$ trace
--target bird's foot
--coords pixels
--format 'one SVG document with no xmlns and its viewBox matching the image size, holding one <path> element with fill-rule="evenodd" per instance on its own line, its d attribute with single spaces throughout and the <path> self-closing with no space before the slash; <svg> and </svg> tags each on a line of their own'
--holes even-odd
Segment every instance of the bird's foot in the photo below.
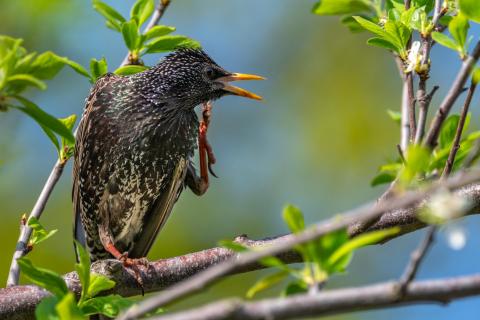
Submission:
<svg viewBox="0 0 480 320">
<path fill-rule="evenodd" d="M 141 267 L 145 267 L 145 268 L 149 266 L 149 261 L 145 258 L 139 258 L 133 259 L 128 257 L 128 252 L 124 252 L 124 253 L 120 255 L 117 259 L 122 262 L 124 267 L 128 270 L 132 271 L 132 275 L 133 275 L 142 292 L 142 297 L 144 294 L 144 284 L 141 271 Z"/>
<path fill-rule="evenodd" d="M 216 163 L 216 159 L 211 146 L 208 140 L 207 135 L 208 129 L 210 122 L 212 105 L 209 101 L 203 105 L 202 118 L 199 129 L 199 144 L 200 166 L 200 173 L 202 178 L 208 183 L 208 175 L 207 170 L 215 177 L 219 177 L 213 172 L 212 165 Z"/>
</svg>

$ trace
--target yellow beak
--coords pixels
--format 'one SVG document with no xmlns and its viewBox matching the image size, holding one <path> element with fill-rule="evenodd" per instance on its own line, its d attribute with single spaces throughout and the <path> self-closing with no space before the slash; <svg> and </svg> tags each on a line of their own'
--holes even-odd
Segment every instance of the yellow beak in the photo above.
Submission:
<svg viewBox="0 0 480 320">
<path fill-rule="evenodd" d="M 265 80 L 265 78 L 257 75 L 234 73 L 230 74 L 230 75 L 218 78 L 217 81 L 220 81 L 223 85 L 223 90 L 228 91 L 236 95 L 252 99 L 258 100 L 262 100 L 262 97 L 246 90 L 232 85 L 228 81 L 251 80 Z"/>
</svg>

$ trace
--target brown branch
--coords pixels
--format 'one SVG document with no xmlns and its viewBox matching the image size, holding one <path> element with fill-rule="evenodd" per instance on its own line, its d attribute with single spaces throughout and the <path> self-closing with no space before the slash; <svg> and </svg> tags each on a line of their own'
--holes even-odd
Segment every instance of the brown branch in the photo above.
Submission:
<svg viewBox="0 0 480 320">
<path fill-rule="evenodd" d="M 475 64 L 480 57 L 480 40 L 475 47 L 471 55 L 469 55 L 463 63 L 461 68 L 456 77 L 448 93 L 441 104 L 433 120 L 429 130 L 424 144 L 428 147 L 431 148 L 435 147 L 440 130 L 443 123 L 458 97 L 463 92 L 463 88 Z"/>
<path fill-rule="evenodd" d="M 28 218 L 33 217 L 39 219 L 45 207 L 50 195 L 51 194 L 63 172 L 63 169 L 68 159 L 65 161 L 57 161 L 51 171 L 50 175 L 45 184 Z M 7 286 L 17 285 L 19 280 L 20 270 L 17 260 L 28 253 L 27 246 L 32 233 L 32 229 L 26 226 L 22 226 L 21 229 L 20 234 L 12 260 L 7 281 Z M 144 32 L 149 30 L 158 23 L 170 3 L 170 0 L 161 0 L 145 29 Z M 120 66 L 122 66 L 128 63 L 128 54 L 127 57 L 127 63 L 123 62 Z"/>
<path fill-rule="evenodd" d="M 426 190 L 410 191 L 401 196 L 394 197 L 388 201 L 384 201 L 376 203 L 370 203 L 345 213 L 339 217 L 337 216 L 313 225 L 307 229 L 286 239 L 276 245 L 263 248 L 257 251 L 250 251 L 239 255 L 237 259 L 232 259 L 212 267 L 178 284 L 171 286 L 168 291 L 160 293 L 155 296 L 146 299 L 139 304 L 129 310 L 118 318 L 123 320 L 130 319 L 135 319 L 166 304 L 197 292 L 216 282 L 222 277 L 252 264 L 264 257 L 277 255 L 289 251 L 297 245 L 307 242 L 333 231 L 348 227 L 357 222 L 369 221 L 381 216 L 388 211 L 406 207 L 424 199 L 440 187 L 450 189 L 455 189 L 474 182 L 480 178 L 480 171 L 472 171 L 467 174 L 457 175 L 453 178 L 449 178 L 441 182 L 434 183 Z"/>
<path fill-rule="evenodd" d="M 243 320 L 258 319 L 296 319 L 306 317 L 315 317 L 327 315 L 342 314 L 349 312 L 364 310 L 371 310 L 393 306 L 397 306 L 435 302 L 443 305 L 449 303 L 450 301 L 480 294 L 480 273 L 475 275 L 412 282 L 408 285 L 404 295 L 399 295 L 399 285 L 395 282 L 386 282 L 360 287 L 356 287 L 319 292 L 315 295 L 303 294 L 286 297 L 266 299 L 252 302 L 244 302 L 239 299 L 231 299 L 213 303 L 193 309 L 165 315 L 153 318 L 157 320 L 212 320 L 235 319 Z"/>
<path fill-rule="evenodd" d="M 460 147 L 460 142 L 467 115 L 468 115 L 469 107 L 475 91 L 476 85 L 472 79 L 466 99 L 462 108 L 460 118 L 457 127 L 453 143 L 442 175 L 444 177 L 448 176 L 452 170 L 457 152 Z"/>
<path fill-rule="evenodd" d="M 419 106 L 419 114 L 416 134 L 415 139 L 415 144 L 420 144 L 424 136 L 425 129 L 429 106 L 434 94 L 439 88 L 439 86 L 434 86 L 429 94 L 426 94 L 426 79 L 424 80 L 421 78 L 419 82 L 419 87 L 417 91 L 417 99 Z"/>
</svg>

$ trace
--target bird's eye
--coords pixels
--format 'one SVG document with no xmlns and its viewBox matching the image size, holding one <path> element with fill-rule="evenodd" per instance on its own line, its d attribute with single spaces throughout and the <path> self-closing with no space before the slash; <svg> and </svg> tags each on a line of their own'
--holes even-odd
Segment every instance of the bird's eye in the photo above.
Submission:
<svg viewBox="0 0 480 320">
<path fill-rule="evenodd" d="M 209 67 L 208 66 L 205 70 L 205 72 L 206 76 L 210 79 L 213 79 L 215 76 L 215 70 L 213 68 Z"/>
</svg>

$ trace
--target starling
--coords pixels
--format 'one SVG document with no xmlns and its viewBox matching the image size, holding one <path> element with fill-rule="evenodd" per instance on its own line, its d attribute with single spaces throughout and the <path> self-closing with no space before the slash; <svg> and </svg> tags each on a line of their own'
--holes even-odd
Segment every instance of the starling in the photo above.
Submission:
<svg viewBox="0 0 480 320">
<path fill-rule="evenodd" d="M 259 80 L 264 78 L 259 76 L 227 72 L 200 49 L 180 49 L 167 56 L 157 65 L 143 72 L 127 76 L 121 76 L 109 73 L 98 80 L 86 100 L 86 105 L 77 133 L 77 141 L 75 149 L 73 175 L 74 237 L 86 247 L 93 261 L 112 257 L 126 262 L 145 257 L 152 245 L 156 236 L 168 218 L 181 192 L 187 185 L 196 195 L 202 195 L 208 188 L 208 170 L 215 160 L 206 136 L 210 109 L 209 102 L 229 94 L 260 100 L 259 96 L 230 84 L 233 80 Z M 197 146 L 199 147 L 200 177 L 196 172 L 192 159 Z M 205 105 L 204 113 L 205 121 L 200 122 L 193 108 L 201 104 Z"/>
</svg>

